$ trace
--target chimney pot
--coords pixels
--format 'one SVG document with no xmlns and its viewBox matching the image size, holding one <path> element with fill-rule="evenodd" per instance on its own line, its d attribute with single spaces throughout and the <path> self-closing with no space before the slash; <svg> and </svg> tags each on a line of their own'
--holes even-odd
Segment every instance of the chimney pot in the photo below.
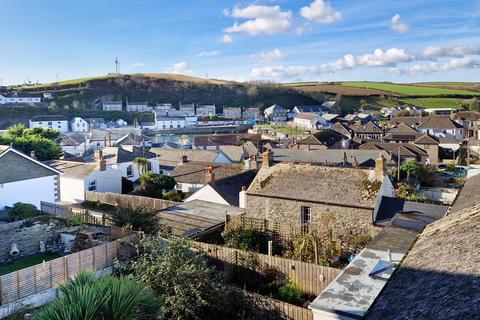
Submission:
<svg viewBox="0 0 480 320">
<path fill-rule="evenodd" d="M 103 151 L 101 149 L 97 149 L 96 151 L 95 149 L 94 155 L 94 159 L 97 161 L 99 161 L 103 159 Z"/>
<path fill-rule="evenodd" d="M 384 177 L 386 174 L 386 161 L 384 156 L 382 155 L 380 155 L 375 161 L 375 171 L 376 179 L 379 181 L 383 181 Z"/>
<path fill-rule="evenodd" d="M 215 179 L 215 175 L 213 171 L 214 171 L 213 167 L 212 165 L 208 165 L 206 168 L 205 181 L 207 183 L 212 183 Z"/>
<path fill-rule="evenodd" d="M 187 155 L 183 154 L 182 153 L 181 162 L 182 163 L 186 163 L 188 159 Z"/>
<path fill-rule="evenodd" d="M 262 155 L 262 165 L 266 167 L 271 167 L 273 164 L 274 155 L 272 151 L 270 150 L 266 150 Z"/>
<path fill-rule="evenodd" d="M 98 164 L 100 171 L 106 171 L 106 160 L 102 158 L 99 162 Z"/>
</svg>

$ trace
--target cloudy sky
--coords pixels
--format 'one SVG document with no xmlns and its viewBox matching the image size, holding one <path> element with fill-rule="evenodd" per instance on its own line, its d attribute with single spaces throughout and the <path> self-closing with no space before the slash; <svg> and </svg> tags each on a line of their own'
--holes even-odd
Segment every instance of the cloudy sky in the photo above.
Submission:
<svg viewBox="0 0 480 320">
<path fill-rule="evenodd" d="M 106 74 L 115 70 L 114 59 L 118 56 L 122 73 L 168 72 L 237 80 L 304 81 L 377 80 L 402 82 L 421 81 L 480 81 L 480 0 L 347 0 L 271 0 L 244 2 L 212 0 L 68 0 L 1 0 L 1 20 L 0 81 L 5 85 L 28 81 L 50 82 L 60 80 Z"/>
</svg>

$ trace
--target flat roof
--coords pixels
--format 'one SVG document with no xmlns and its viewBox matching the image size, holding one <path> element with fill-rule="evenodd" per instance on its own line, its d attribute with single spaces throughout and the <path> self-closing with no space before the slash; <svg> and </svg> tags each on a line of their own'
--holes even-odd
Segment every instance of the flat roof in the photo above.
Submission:
<svg viewBox="0 0 480 320">
<path fill-rule="evenodd" d="M 433 218 L 412 214 L 401 213 L 396 215 L 392 222 L 379 233 L 355 258 L 342 272 L 309 306 L 314 312 L 327 316 L 340 315 L 347 319 L 362 319 L 384 287 L 389 279 L 416 239 L 426 225 L 434 221 Z M 390 264 L 390 267 L 374 277 L 370 275 L 373 271 Z"/>
</svg>

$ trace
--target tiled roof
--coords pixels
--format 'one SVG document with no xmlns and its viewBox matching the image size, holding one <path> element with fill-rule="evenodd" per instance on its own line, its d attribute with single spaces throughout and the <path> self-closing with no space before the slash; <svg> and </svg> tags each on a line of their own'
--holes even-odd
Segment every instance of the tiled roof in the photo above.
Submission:
<svg viewBox="0 0 480 320">
<path fill-rule="evenodd" d="M 48 165 L 60 171 L 62 171 L 64 176 L 82 179 L 93 172 L 97 169 L 97 163 L 90 163 L 80 162 L 68 161 L 54 160 L 48 162 L 47 161 Z"/>
<path fill-rule="evenodd" d="M 123 146 L 121 147 L 107 147 L 103 149 L 103 158 L 106 160 L 107 164 L 115 164 L 120 163 L 133 162 L 134 159 L 138 157 L 144 157 L 148 159 L 156 158 L 156 154 L 152 153 L 145 149 L 145 154 L 143 148 L 132 146 Z"/>
<path fill-rule="evenodd" d="M 397 155 L 399 148 L 400 150 L 400 156 L 428 156 L 427 152 L 421 148 L 415 145 L 407 143 L 398 143 L 378 142 L 374 142 L 370 141 L 363 144 L 358 149 L 366 150 L 370 150 L 374 149 L 379 150 L 384 150 L 392 154 Z"/>
<path fill-rule="evenodd" d="M 318 202 L 341 206 L 360 207 L 373 209 L 375 204 L 375 195 L 371 196 L 365 188 L 365 182 L 375 179 L 375 175 L 374 170 L 369 170 L 346 168 L 326 167 L 307 164 L 278 163 L 270 167 L 263 166 L 248 190 L 248 195 L 257 195 L 265 197 L 269 197 L 305 201 Z"/>
<path fill-rule="evenodd" d="M 463 126 L 456 122 L 451 119 L 450 116 L 433 116 L 419 125 L 419 128 L 426 129 L 452 129 L 463 128 Z"/>
<path fill-rule="evenodd" d="M 202 162 L 214 162 L 218 155 L 219 155 L 220 151 L 211 150 L 189 149 L 183 149 L 161 148 L 151 148 L 150 152 L 154 153 L 160 156 L 160 163 L 166 163 L 177 164 L 181 162 L 183 154 L 187 156 L 187 161 Z"/>
<path fill-rule="evenodd" d="M 318 115 L 315 113 L 305 113 L 301 112 L 303 113 L 299 113 L 295 118 L 306 120 L 311 120 L 315 119 Z"/>
<path fill-rule="evenodd" d="M 417 116 L 410 116 L 406 117 L 395 117 L 391 118 L 390 123 L 390 125 L 398 125 L 402 123 L 407 125 L 410 126 L 415 127 L 422 123 L 430 118 L 429 116 L 423 116 L 425 117 Z"/>
<path fill-rule="evenodd" d="M 361 133 L 359 134 L 366 133 L 382 134 L 384 132 L 383 131 L 377 124 L 372 121 L 369 121 L 365 124 L 355 125 L 351 125 L 350 127 L 356 134 Z"/>
<path fill-rule="evenodd" d="M 256 176 L 257 172 L 252 170 L 248 170 L 250 171 L 245 171 L 236 175 L 231 176 L 221 179 L 217 179 L 212 183 L 210 184 L 213 189 L 228 203 L 233 206 L 239 206 L 239 193 L 244 185 L 247 189 L 248 188 Z"/>
<path fill-rule="evenodd" d="M 480 112 L 470 111 L 461 111 L 453 114 L 453 120 L 459 120 L 475 121 L 479 121 L 480 119 Z"/>
<path fill-rule="evenodd" d="M 334 130 L 330 129 L 324 129 L 311 135 L 304 139 L 297 142 L 298 145 L 322 145 L 328 147 L 333 145 L 343 140 L 349 138 Z"/>
</svg>

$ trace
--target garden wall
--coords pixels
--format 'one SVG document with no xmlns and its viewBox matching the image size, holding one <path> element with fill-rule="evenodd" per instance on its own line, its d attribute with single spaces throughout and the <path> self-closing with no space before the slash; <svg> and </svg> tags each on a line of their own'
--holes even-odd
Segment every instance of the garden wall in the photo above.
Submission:
<svg viewBox="0 0 480 320">
<path fill-rule="evenodd" d="M 150 209 L 157 210 L 162 210 L 174 206 L 178 204 L 177 202 L 161 199 L 139 196 L 128 195 L 111 193 L 91 192 L 86 191 L 86 201 L 96 201 L 112 205 L 119 205 L 119 204 L 135 206 L 142 206 Z"/>
</svg>

